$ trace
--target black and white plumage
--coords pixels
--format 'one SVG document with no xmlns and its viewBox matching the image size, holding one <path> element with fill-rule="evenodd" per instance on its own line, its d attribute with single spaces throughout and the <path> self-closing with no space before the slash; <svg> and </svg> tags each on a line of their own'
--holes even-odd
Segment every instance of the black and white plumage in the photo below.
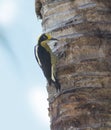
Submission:
<svg viewBox="0 0 111 130">
<path fill-rule="evenodd" d="M 39 65 L 43 71 L 44 74 L 50 86 L 52 82 L 55 86 L 56 90 L 56 91 L 60 91 L 60 85 L 56 77 L 56 58 L 54 54 L 52 52 L 50 48 L 47 43 L 48 42 L 51 40 L 58 40 L 54 38 L 53 38 L 48 34 L 42 34 L 39 39 L 38 42 L 38 44 L 34 47 L 34 51 L 36 59 Z"/>
</svg>

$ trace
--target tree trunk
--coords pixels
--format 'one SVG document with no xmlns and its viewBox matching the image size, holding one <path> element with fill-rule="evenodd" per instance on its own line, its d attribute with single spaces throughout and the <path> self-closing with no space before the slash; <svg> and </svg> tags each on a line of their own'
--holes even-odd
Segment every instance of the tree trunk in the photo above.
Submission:
<svg viewBox="0 0 111 130">
<path fill-rule="evenodd" d="M 36 12 L 38 17 L 42 18 L 42 22 L 43 32 L 47 32 L 60 40 L 55 46 L 51 46 L 53 51 L 58 57 L 57 72 L 58 78 L 61 84 L 62 90 L 61 94 L 56 94 L 55 89 L 50 86 L 47 87 L 49 96 L 49 114 L 51 122 L 51 130 L 111 130 L 111 1 L 109 0 L 36 0 Z"/>
</svg>

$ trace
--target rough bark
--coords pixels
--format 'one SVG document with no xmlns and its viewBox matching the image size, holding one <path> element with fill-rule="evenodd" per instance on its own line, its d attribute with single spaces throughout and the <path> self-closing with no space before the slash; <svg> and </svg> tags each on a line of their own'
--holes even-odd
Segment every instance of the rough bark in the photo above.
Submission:
<svg viewBox="0 0 111 130">
<path fill-rule="evenodd" d="M 49 102 L 49 114 L 51 121 L 51 130 L 111 130 L 111 1 L 109 0 L 35 0 L 41 2 L 41 8 L 38 9 L 36 4 L 36 12 L 38 11 L 37 15 L 40 16 L 41 14 L 42 22 L 43 32 L 47 32 L 56 37 L 60 39 L 60 40 L 55 46 L 51 46 L 54 53 L 57 55 L 58 59 L 57 70 L 58 78 L 61 84 L 62 88 L 62 92 L 57 95 L 53 86 L 48 86 Z"/>
</svg>

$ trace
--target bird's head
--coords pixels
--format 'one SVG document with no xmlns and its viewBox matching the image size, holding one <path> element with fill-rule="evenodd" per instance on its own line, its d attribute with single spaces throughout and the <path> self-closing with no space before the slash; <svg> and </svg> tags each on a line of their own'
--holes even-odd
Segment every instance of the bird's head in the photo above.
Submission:
<svg viewBox="0 0 111 130">
<path fill-rule="evenodd" d="M 38 40 L 38 44 L 42 43 L 44 41 L 48 42 L 48 41 L 52 40 L 56 40 L 57 42 L 57 39 L 52 37 L 51 35 L 45 33 L 41 35 Z"/>
</svg>

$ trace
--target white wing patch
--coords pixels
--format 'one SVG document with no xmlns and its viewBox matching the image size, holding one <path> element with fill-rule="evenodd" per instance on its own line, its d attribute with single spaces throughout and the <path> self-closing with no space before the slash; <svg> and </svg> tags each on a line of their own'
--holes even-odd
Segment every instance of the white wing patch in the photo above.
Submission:
<svg viewBox="0 0 111 130">
<path fill-rule="evenodd" d="M 55 82 L 56 81 L 54 75 L 53 65 L 51 68 L 52 74 L 51 75 L 51 79 Z"/>
<path fill-rule="evenodd" d="M 38 53 L 38 46 L 36 46 L 36 55 L 38 62 L 38 63 L 41 67 L 42 65 L 39 58 Z"/>
</svg>

